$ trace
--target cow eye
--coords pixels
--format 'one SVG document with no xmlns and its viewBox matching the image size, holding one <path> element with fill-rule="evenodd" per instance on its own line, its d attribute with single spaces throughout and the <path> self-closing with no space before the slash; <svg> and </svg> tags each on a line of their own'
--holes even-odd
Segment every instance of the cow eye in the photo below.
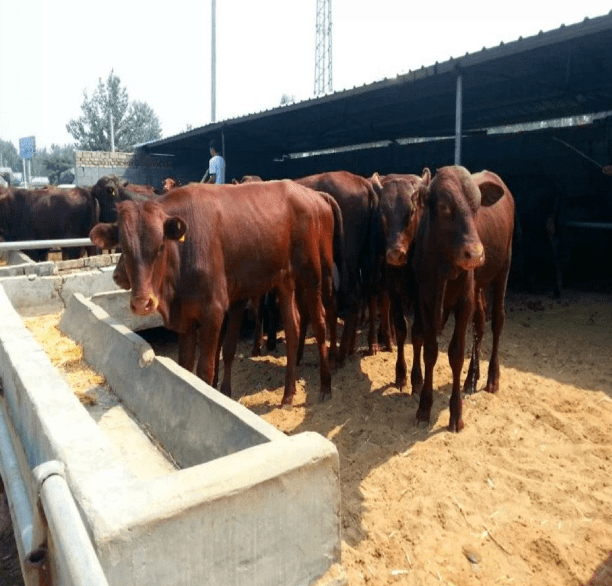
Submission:
<svg viewBox="0 0 612 586">
<path fill-rule="evenodd" d="M 450 217 L 452 213 L 452 210 L 449 204 L 445 202 L 441 201 L 438 204 L 438 211 L 441 217 Z"/>
</svg>

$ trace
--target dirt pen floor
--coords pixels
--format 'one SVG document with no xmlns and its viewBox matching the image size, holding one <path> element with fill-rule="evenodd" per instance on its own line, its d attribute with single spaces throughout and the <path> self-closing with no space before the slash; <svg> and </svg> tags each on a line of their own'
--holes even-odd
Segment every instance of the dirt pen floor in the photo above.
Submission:
<svg viewBox="0 0 612 586">
<path fill-rule="evenodd" d="M 278 410 L 284 379 L 284 344 L 273 354 L 251 359 L 251 341 L 241 341 L 233 373 L 234 398 L 288 435 L 311 429 L 332 440 L 339 450 L 342 499 L 342 562 L 349 586 L 418 585 L 521 585 L 536 586 L 611 585 L 612 579 L 612 294 L 567 291 L 562 299 L 510 293 L 501 345 L 501 383 L 498 395 L 479 392 L 464 400 L 464 430 L 458 434 L 446 432 L 451 375 L 446 354 L 452 323 L 442 335 L 434 380 L 434 403 L 431 427 L 414 427 L 417 399 L 393 388 L 395 352 L 364 356 L 365 338 L 361 335 L 359 352 L 333 375 L 333 400 L 318 404 L 318 374 L 316 348 L 311 339 L 299 370 L 300 379 L 294 409 Z M 173 337 L 157 333 L 149 338 L 159 354 L 176 355 Z M 486 373 L 490 336 L 488 322 L 480 371 Z"/>
</svg>

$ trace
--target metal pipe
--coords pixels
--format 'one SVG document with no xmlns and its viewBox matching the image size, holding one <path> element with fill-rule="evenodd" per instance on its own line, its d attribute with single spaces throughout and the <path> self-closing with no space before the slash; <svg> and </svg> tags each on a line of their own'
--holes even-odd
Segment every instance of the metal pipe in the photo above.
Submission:
<svg viewBox="0 0 612 586">
<path fill-rule="evenodd" d="M 54 552 L 59 558 L 59 566 L 63 568 L 69 577 L 69 583 L 73 586 L 109 586 L 106 578 L 67 483 L 65 479 L 64 465 L 56 460 L 41 465 L 34 469 L 34 476 L 38 483 L 39 489 L 39 496 L 44 512 L 49 531 L 53 540 Z"/>
<path fill-rule="evenodd" d="M 89 238 L 74 238 L 72 239 L 40 240 L 19 241 L 7 242 L 0 242 L 0 251 L 9 250 L 24 250 L 48 248 L 56 248 L 92 246 L 93 244 Z"/>
<path fill-rule="evenodd" d="M 4 408 L 0 406 L 0 468 L 10 507 L 13 511 L 14 532 L 20 546 L 21 555 L 25 556 L 33 549 L 33 515 L 26 485 L 22 477 L 12 439 L 5 419 Z"/>
<path fill-rule="evenodd" d="M 462 116 L 462 75 L 457 75 L 456 94 L 456 113 L 455 136 L 455 149 L 454 164 L 460 166 L 461 162 Z"/>
<path fill-rule="evenodd" d="M 565 226 L 570 227 L 580 228 L 599 229 L 603 229 L 612 230 L 612 223 L 592 222 L 570 221 L 564 224 Z"/>
</svg>

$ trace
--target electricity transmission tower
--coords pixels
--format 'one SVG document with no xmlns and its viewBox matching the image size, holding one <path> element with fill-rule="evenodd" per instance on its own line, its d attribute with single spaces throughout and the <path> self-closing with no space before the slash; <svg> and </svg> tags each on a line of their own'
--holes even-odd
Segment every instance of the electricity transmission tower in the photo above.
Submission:
<svg viewBox="0 0 612 586">
<path fill-rule="evenodd" d="M 315 73 L 314 94 L 317 96 L 333 91 L 332 76 L 332 33 L 331 10 L 331 0 L 317 0 L 316 17 L 316 34 L 315 57 Z"/>
</svg>

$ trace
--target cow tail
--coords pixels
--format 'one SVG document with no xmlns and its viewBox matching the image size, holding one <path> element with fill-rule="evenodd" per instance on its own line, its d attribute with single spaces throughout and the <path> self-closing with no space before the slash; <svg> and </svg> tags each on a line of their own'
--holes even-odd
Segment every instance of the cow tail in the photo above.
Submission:
<svg viewBox="0 0 612 586">
<path fill-rule="evenodd" d="M 384 285 L 386 263 L 384 262 L 385 246 L 383 231 L 381 221 L 380 201 L 375 192 L 370 202 L 368 248 L 367 252 L 368 258 L 367 264 L 368 268 L 368 286 L 370 295 L 378 295 L 381 289 Z"/>
<path fill-rule="evenodd" d="M 332 210 L 334 221 L 333 248 L 333 258 L 338 271 L 339 280 L 338 293 L 340 297 L 344 297 L 347 293 L 346 289 L 348 281 L 348 273 L 346 265 L 345 240 L 343 217 L 339 206 L 336 200 L 330 195 L 324 192 L 319 192 L 329 204 Z"/>
</svg>

